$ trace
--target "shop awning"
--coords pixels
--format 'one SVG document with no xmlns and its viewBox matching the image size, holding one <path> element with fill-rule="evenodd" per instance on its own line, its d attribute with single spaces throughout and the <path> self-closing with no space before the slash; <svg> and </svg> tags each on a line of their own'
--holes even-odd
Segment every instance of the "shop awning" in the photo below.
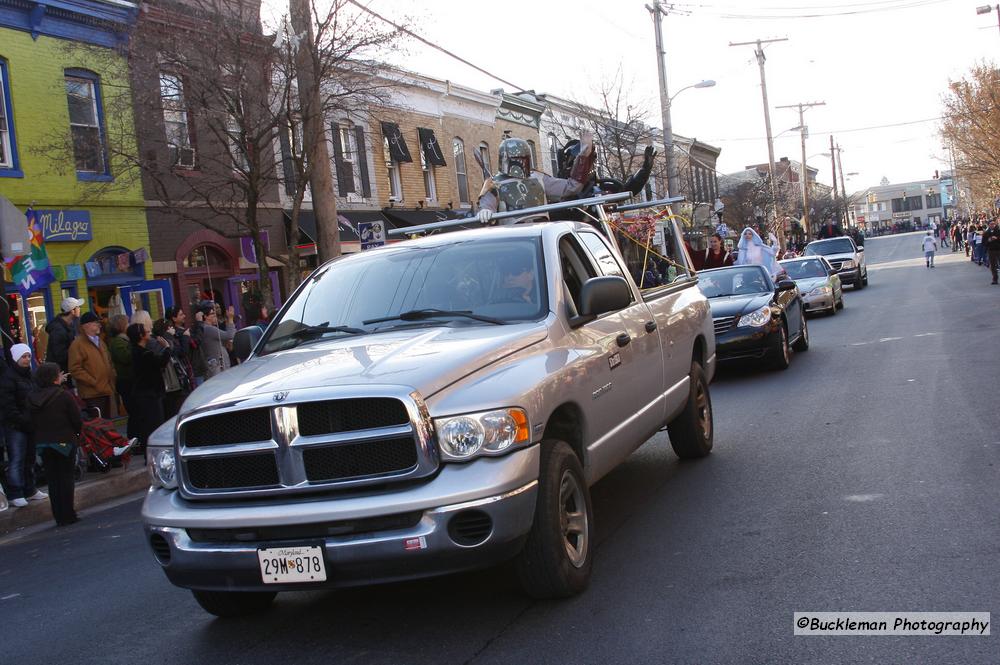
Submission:
<svg viewBox="0 0 1000 665">
<path fill-rule="evenodd" d="M 359 210 L 338 211 L 339 235 L 341 243 L 360 243 L 356 225 L 361 222 L 379 221 L 386 224 L 388 228 L 395 228 L 392 222 L 379 211 Z M 298 217 L 300 235 L 299 246 L 315 244 L 317 236 L 317 228 L 315 214 L 310 210 L 301 210 Z M 289 212 L 285 211 L 286 232 L 291 220 Z"/>
<path fill-rule="evenodd" d="M 383 135 L 387 141 L 391 160 L 398 163 L 404 162 L 408 163 L 413 161 L 405 141 L 398 124 L 382 121 L 381 126 Z"/>
<path fill-rule="evenodd" d="M 411 210 L 392 208 L 385 208 L 380 212 L 390 221 L 394 228 L 398 228 L 422 225 L 437 222 L 464 218 L 469 216 L 468 211 L 462 210 L 458 211 L 452 210 Z M 483 226 L 472 216 L 470 223 L 456 228 L 480 228 Z"/>
</svg>

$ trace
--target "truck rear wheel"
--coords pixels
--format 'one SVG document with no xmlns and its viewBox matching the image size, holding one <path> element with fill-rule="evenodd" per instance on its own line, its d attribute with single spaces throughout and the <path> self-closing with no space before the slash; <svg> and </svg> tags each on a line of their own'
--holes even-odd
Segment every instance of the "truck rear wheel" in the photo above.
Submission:
<svg viewBox="0 0 1000 665">
<path fill-rule="evenodd" d="M 566 442 L 555 440 L 542 441 L 538 491 L 533 525 L 524 548 L 515 560 L 515 568 L 522 589 L 529 596 L 540 599 L 563 598 L 575 595 L 584 590 L 589 582 L 593 558 L 593 519 L 590 495 L 579 459 Z"/>
<path fill-rule="evenodd" d="M 276 592 L 252 592 L 191 590 L 193 595 L 200 606 L 206 611 L 216 616 L 224 618 L 245 616 L 262 612 L 268 609 L 276 596 Z"/>
<path fill-rule="evenodd" d="M 667 428 L 671 445 L 675 453 L 680 459 L 691 459 L 703 457 L 709 454 L 713 448 L 714 430 L 711 400 L 707 381 L 700 363 L 693 361 L 690 372 L 690 390 L 688 400 L 682 412 L 669 423 Z"/>
</svg>

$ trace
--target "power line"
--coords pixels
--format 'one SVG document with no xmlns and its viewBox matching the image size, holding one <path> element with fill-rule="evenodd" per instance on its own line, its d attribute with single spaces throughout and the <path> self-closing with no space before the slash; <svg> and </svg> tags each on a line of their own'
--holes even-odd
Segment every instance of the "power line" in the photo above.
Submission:
<svg viewBox="0 0 1000 665">
<path fill-rule="evenodd" d="M 785 19 L 808 19 L 858 15 L 890 11 L 918 8 L 942 3 L 947 0 L 909 0 L 905 3 L 886 6 L 828 11 L 814 11 L 810 13 L 767 14 L 737 13 L 738 9 L 712 5 L 682 4 L 675 7 L 674 12 L 693 17 L 698 9 L 697 13 L 723 19 L 754 20 Z M 761 8 L 776 11 L 783 11 L 790 8 Z M 808 12 L 813 8 L 803 7 L 796 10 L 802 12 Z"/>
<path fill-rule="evenodd" d="M 911 125 L 944 120 L 947 116 L 938 116 L 930 118 L 871 126 L 834 130 L 817 130 L 811 133 L 818 134 L 836 134 L 851 133 Z M 715 143 L 745 141 L 757 141 L 765 139 L 767 137 L 758 136 L 752 137 L 716 138 L 708 139 L 709 142 Z"/>
<path fill-rule="evenodd" d="M 464 64 L 488 76 L 493 79 L 513 88 L 515 92 L 525 91 L 529 88 L 519 86 L 496 75 L 469 61 L 441 46 L 432 42 L 411 30 L 380 14 L 362 4 L 357 0 L 346 0 L 351 4 L 365 12 L 387 23 L 403 33 L 430 47 L 435 49 Z"/>
</svg>

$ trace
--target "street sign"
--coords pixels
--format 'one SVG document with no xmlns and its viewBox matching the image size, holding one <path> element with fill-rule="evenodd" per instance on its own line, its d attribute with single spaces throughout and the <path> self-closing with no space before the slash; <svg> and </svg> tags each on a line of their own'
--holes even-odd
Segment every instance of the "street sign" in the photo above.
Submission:
<svg viewBox="0 0 1000 665">
<path fill-rule="evenodd" d="M 366 250 L 382 246 L 386 244 L 386 234 L 384 222 L 378 221 L 372 222 L 359 222 L 357 226 L 361 244 L 361 249 Z"/>
</svg>

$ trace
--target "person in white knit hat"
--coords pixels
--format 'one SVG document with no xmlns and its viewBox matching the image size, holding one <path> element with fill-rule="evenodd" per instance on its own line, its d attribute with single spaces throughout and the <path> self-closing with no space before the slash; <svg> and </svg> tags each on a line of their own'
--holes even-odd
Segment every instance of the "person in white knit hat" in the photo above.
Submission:
<svg viewBox="0 0 1000 665">
<path fill-rule="evenodd" d="M 28 394 L 33 388 L 31 373 L 32 352 L 28 345 L 21 343 L 12 346 L 10 352 L 13 364 L 4 363 L 0 375 L 0 418 L 3 426 L 9 462 L 7 474 L 10 505 L 21 507 L 27 506 L 28 502 L 46 499 L 48 495 L 35 487 L 34 465 L 35 461 L 35 447 L 31 431 L 31 422 L 28 416 L 26 402 Z"/>
</svg>

